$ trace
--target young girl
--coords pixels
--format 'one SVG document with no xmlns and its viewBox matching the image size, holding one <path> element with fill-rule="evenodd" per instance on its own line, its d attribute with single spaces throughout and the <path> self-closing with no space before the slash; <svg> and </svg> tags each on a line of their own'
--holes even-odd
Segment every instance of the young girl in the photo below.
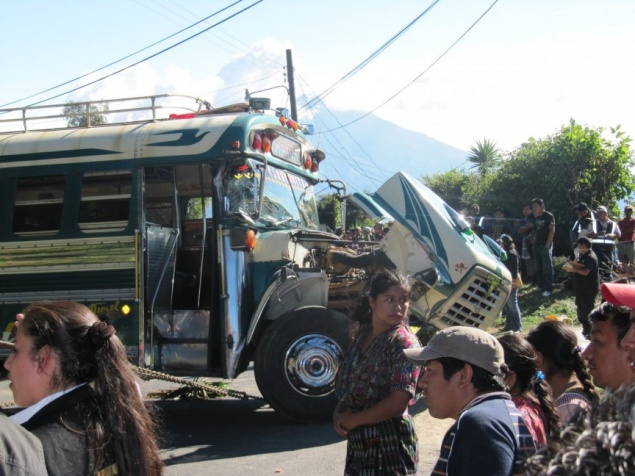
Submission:
<svg viewBox="0 0 635 476">
<path fill-rule="evenodd" d="M 155 426 L 139 392 L 134 373 L 113 326 L 99 320 L 87 307 L 73 302 L 60 301 L 35 303 L 25 308 L 23 316 L 19 314 L 14 351 L 5 362 L 15 402 L 27 408 L 11 417 L 36 435 L 43 443 L 48 475 L 156 475 L 162 473 L 162 464 L 155 439 Z"/>
<path fill-rule="evenodd" d="M 537 354 L 532 345 L 519 335 L 505 335 L 498 339 L 504 349 L 505 363 L 509 366 L 510 372 L 507 381 L 514 402 L 521 413 L 538 449 L 551 441 L 559 440 L 560 424 L 559 416 L 551 396 L 549 386 L 544 377 L 537 367 Z"/>
<path fill-rule="evenodd" d="M 565 425 L 590 410 L 593 402 L 597 401 L 598 397 L 585 364 L 581 356 L 581 349 L 578 345 L 577 337 L 572 327 L 558 321 L 545 321 L 529 332 L 527 339 L 538 352 L 538 367 L 544 374 L 547 381 L 551 387 L 562 424 Z"/>
<path fill-rule="evenodd" d="M 349 475 L 358 474 L 374 475 L 387 474 L 417 474 L 418 456 L 417 439 L 412 419 L 407 413 L 407 409 L 415 394 L 419 371 L 418 367 L 408 361 L 402 350 L 420 346 L 419 341 L 406 325 L 408 315 L 410 286 L 406 279 L 392 271 L 381 271 L 371 281 L 369 295 L 361 300 L 352 318 L 359 325 L 354 340 L 338 373 L 336 394 L 339 402 L 334 412 L 333 421 L 336 432 L 348 439 L 345 474 Z"/>
</svg>

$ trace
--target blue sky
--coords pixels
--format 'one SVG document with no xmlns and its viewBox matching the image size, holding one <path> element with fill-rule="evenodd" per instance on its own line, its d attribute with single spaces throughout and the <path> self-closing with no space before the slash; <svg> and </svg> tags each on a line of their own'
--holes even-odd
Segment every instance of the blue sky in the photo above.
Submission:
<svg viewBox="0 0 635 476">
<path fill-rule="evenodd" d="M 635 1 L 627 0 L 500 0 L 463 40 L 400 95 L 375 111 L 376 115 L 464 150 L 486 137 L 504 149 L 511 150 L 530 137 L 546 137 L 573 118 L 584 125 L 609 127 L 619 124 L 628 135 L 635 136 Z M 53 101 L 97 99 L 172 92 L 205 97 L 217 106 L 243 100 L 245 87 L 254 90 L 284 85 L 285 49 L 293 50 L 297 92 L 311 98 L 331 86 L 431 5 L 434 1 L 320 0 L 267 0 L 206 33 L 125 72 Z M 106 2 L 7 0 L 0 2 L 0 34 L 3 56 L 0 83 L 0 105 L 15 101 L 101 67 L 163 38 L 213 13 L 230 2 L 190 0 L 110 0 Z M 338 110 L 372 111 L 421 74 L 492 4 L 493 0 L 441 0 L 400 38 L 360 72 L 342 84 L 317 107 Z M 191 30 L 106 70 L 111 72 L 154 53 L 196 32 Z M 92 77 L 12 105 L 23 106 L 44 99 L 97 78 Z M 256 2 L 246 0 L 205 23 L 205 27 Z M 283 87 L 268 92 L 275 106 L 288 105 Z M 306 119 L 312 112 L 301 110 Z"/>
</svg>

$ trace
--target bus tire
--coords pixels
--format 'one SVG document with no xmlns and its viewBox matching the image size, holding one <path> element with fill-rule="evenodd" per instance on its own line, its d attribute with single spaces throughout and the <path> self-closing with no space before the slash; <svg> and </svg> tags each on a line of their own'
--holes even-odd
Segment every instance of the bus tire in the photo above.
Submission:
<svg viewBox="0 0 635 476">
<path fill-rule="evenodd" d="M 317 306 L 308 306 L 290 312 L 280 317 L 270 324 L 257 346 L 254 365 L 254 371 L 257 385 L 263 396 L 277 412 L 292 420 L 306 423 L 320 421 L 330 418 L 336 404 L 335 389 L 335 376 L 345 353 L 350 343 L 350 320 L 343 314 Z"/>
</svg>

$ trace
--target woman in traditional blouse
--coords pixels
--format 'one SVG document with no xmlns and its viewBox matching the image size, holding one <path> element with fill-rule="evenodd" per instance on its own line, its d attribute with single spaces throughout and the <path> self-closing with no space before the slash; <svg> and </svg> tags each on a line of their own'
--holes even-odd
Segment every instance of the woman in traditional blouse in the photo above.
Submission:
<svg viewBox="0 0 635 476">
<path fill-rule="evenodd" d="M 338 373 L 336 394 L 339 402 L 334 412 L 333 421 L 336 433 L 348 439 L 345 475 L 416 474 L 418 462 L 418 444 L 413 422 L 407 411 L 409 404 L 414 402 L 419 369 L 404 356 L 403 349 L 421 347 L 418 339 L 407 327 L 410 285 L 406 279 L 393 271 L 380 271 L 371 281 L 368 296 L 361 299 L 353 315 L 353 320 L 356 325 L 355 337 Z"/>
</svg>

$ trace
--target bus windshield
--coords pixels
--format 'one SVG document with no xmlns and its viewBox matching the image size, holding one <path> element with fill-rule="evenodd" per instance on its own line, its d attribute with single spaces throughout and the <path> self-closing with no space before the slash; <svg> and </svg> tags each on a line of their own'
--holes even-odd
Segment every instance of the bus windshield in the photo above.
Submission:
<svg viewBox="0 0 635 476">
<path fill-rule="evenodd" d="M 298 227 L 310 229 L 318 229 L 319 222 L 316 202 L 313 186 L 305 179 L 287 171 L 246 161 L 246 163 L 232 168 L 229 172 L 226 182 L 226 210 L 228 215 L 233 216 L 237 215 L 249 216 L 257 225 L 265 227 Z M 264 185 L 261 205 L 260 201 L 260 188 Z M 263 173 L 265 178 L 263 184 Z"/>
</svg>

